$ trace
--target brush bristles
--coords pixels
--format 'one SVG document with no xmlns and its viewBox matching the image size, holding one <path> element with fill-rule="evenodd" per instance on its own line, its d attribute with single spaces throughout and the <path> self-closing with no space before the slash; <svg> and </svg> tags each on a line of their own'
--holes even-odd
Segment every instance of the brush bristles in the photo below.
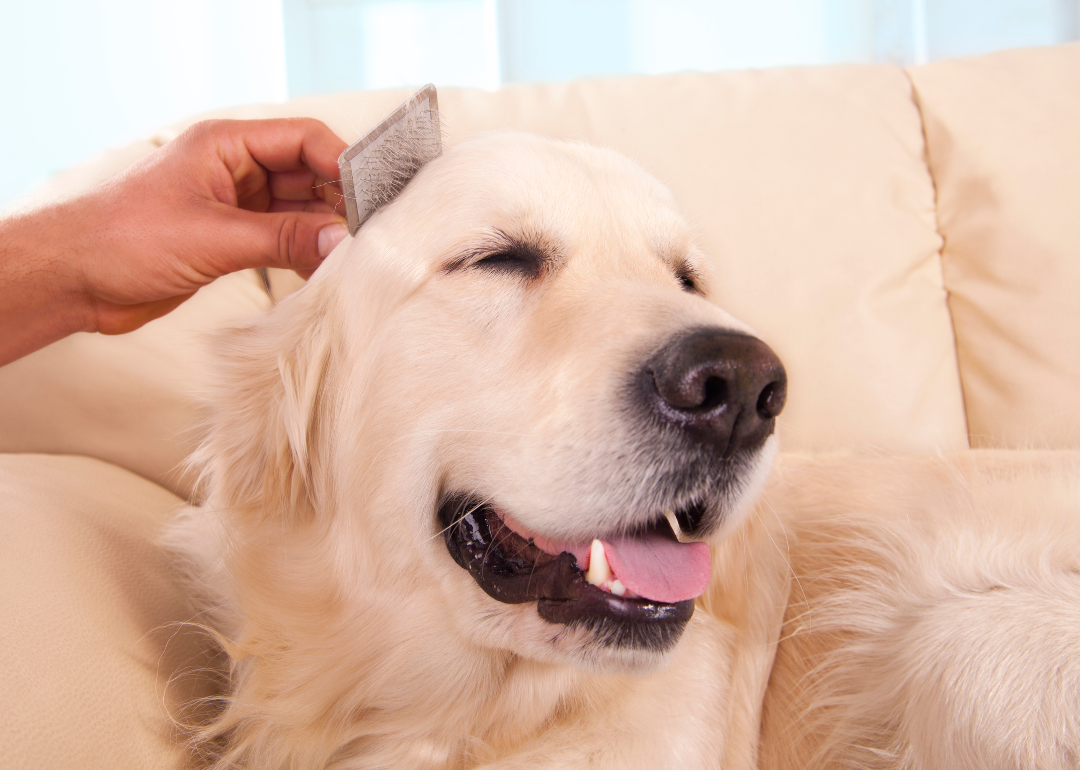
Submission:
<svg viewBox="0 0 1080 770">
<path fill-rule="evenodd" d="M 361 220 L 393 200 L 422 167 L 441 153 L 441 137 L 437 112 L 433 110 L 418 110 L 389 128 L 354 161 L 353 183 L 357 207 Z"/>
</svg>

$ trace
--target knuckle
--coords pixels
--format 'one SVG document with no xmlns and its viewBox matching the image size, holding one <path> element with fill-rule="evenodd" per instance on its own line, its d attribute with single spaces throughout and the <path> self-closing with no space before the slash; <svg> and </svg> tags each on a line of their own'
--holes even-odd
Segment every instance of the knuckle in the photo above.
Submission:
<svg viewBox="0 0 1080 770">
<path fill-rule="evenodd" d="M 190 137 L 192 141 L 201 144 L 209 142 L 215 142 L 230 135 L 236 121 L 221 119 L 207 119 L 193 124 L 181 134 Z"/>
<path fill-rule="evenodd" d="M 191 125 L 177 136 L 173 141 L 179 145 L 191 149 L 200 148 L 206 145 L 208 141 L 211 141 L 216 130 L 213 124 L 216 121 L 201 121 Z"/>
<path fill-rule="evenodd" d="M 216 132 L 218 127 L 217 126 L 218 121 L 214 120 L 204 120 L 193 124 L 184 132 L 195 138 L 203 138 Z"/>
<path fill-rule="evenodd" d="M 301 258 L 300 229 L 299 221 L 295 214 L 288 214 L 279 218 L 278 233 L 278 253 L 279 263 L 284 266 L 292 266 L 300 262 Z"/>
</svg>

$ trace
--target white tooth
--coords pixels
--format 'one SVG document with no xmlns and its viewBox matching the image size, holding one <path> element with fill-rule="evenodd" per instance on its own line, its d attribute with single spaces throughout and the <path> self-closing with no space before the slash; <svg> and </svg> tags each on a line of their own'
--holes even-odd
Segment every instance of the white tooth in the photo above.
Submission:
<svg viewBox="0 0 1080 770">
<path fill-rule="evenodd" d="M 586 579 L 588 583 L 598 586 L 610 579 L 612 573 L 609 566 L 604 552 L 603 543 L 598 539 L 594 539 L 591 544 L 590 559 L 590 565 L 586 575 Z"/>
<path fill-rule="evenodd" d="M 619 579 L 616 579 L 611 582 L 610 587 L 610 592 L 620 597 L 625 595 L 626 589 Z"/>
</svg>

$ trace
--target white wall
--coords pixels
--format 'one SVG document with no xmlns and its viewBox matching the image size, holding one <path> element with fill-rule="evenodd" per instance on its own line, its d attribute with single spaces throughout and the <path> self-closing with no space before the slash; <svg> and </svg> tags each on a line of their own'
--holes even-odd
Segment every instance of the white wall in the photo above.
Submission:
<svg viewBox="0 0 1080 770">
<path fill-rule="evenodd" d="M 0 0 L 0 206 L 28 186 L 100 149 L 121 144 L 176 119 L 213 108 L 323 92 L 431 83 L 493 89 L 503 83 L 622 73 L 648 73 L 845 62 L 889 62 L 903 65 L 1015 46 L 1051 44 L 1080 37 L 1080 0 Z"/>
<path fill-rule="evenodd" d="M 1008 47 L 1052 44 L 1080 38 L 1080 0 L 283 0 L 286 12 L 286 43 L 291 95 L 429 82 L 487 88 L 510 82 L 556 80 L 592 75 L 664 72 L 854 62 L 882 62 L 910 65 L 945 57 L 981 53 Z"/>
<path fill-rule="evenodd" d="M 492 89 L 498 87 L 499 50 L 495 26 L 495 0 L 284 0 L 289 90 L 292 95 L 333 92 L 361 88 L 385 88 L 423 84 L 430 81 L 445 85 L 460 85 Z"/>
<path fill-rule="evenodd" d="M 324 93 L 357 88 L 432 83 L 488 88 L 511 82 L 563 80 L 581 76 L 623 73 L 657 73 L 693 69 L 703 70 L 869 60 L 871 53 L 866 0 L 566 0 L 284 0 L 289 87 L 291 94 Z"/>
<path fill-rule="evenodd" d="M 70 166 L 91 154 L 144 135 L 162 125 L 197 112 L 241 103 L 275 101 L 287 97 L 281 0 L 0 0 L 0 205 L 57 170 Z"/>
</svg>

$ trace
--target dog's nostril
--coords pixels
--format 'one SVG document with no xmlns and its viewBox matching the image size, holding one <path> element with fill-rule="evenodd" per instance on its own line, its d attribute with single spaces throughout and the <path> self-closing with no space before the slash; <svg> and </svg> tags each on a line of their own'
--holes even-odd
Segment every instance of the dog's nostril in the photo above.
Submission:
<svg viewBox="0 0 1080 770">
<path fill-rule="evenodd" d="M 759 416 L 763 419 L 770 419 L 776 417 L 783 409 L 786 399 L 786 386 L 783 382 L 773 381 L 763 388 L 757 400 L 756 409 Z"/>
<path fill-rule="evenodd" d="M 770 348 L 758 339 L 747 335 L 715 328 L 701 328 L 676 336 L 651 357 L 643 368 L 646 400 L 653 414 L 669 426 L 685 432 L 690 440 L 709 445 L 716 451 L 726 455 L 741 448 L 759 446 L 774 430 L 774 419 L 782 410 L 786 396 L 786 376 L 782 364 Z"/>
<path fill-rule="evenodd" d="M 729 396 L 728 392 L 729 388 L 726 380 L 717 376 L 711 376 L 706 379 L 704 385 L 704 396 L 700 405 L 698 408 L 705 410 L 712 410 L 726 403 Z"/>
</svg>

